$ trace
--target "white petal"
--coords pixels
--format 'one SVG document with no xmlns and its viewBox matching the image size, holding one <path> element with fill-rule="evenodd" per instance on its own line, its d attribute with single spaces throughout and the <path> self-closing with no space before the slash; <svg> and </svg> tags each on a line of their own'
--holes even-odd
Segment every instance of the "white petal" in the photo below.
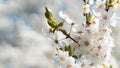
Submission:
<svg viewBox="0 0 120 68">
<path fill-rule="evenodd" d="M 74 22 L 65 14 L 61 11 L 60 10 L 59 15 L 60 17 L 68 23 L 70 24 Z"/>
</svg>

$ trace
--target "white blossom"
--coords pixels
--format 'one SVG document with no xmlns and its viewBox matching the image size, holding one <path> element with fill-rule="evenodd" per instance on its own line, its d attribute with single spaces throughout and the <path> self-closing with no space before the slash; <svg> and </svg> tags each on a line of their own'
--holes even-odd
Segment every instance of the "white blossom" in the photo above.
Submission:
<svg viewBox="0 0 120 68">
<path fill-rule="evenodd" d="M 66 34 L 62 33 L 67 37 L 63 40 L 65 44 L 61 43 L 60 44 L 62 47 L 62 49 L 59 49 L 59 48 L 55 51 L 57 52 L 56 55 L 55 62 L 57 62 L 61 68 L 105 68 L 110 66 L 112 64 L 108 61 L 110 61 L 112 49 L 114 47 L 114 43 L 112 37 L 111 39 L 111 34 L 112 30 L 111 29 L 111 25 L 114 26 L 115 26 L 115 23 L 113 23 L 117 20 L 114 20 L 116 16 L 114 16 L 114 9 L 116 8 L 116 4 L 119 5 L 115 2 L 111 3 L 106 1 L 107 0 L 98 0 L 94 1 L 92 0 L 88 3 L 86 3 L 90 0 L 86 0 L 87 2 L 84 1 L 83 7 L 82 8 L 83 12 L 83 16 L 82 19 L 86 18 L 85 19 L 87 20 L 83 20 L 79 23 L 81 24 L 74 23 L 78 25 L 75 27 L 71 27 L 70 30 L 71 30 L 70 32 L 66 30 L 67 33 Z M 72 20 L 65 14 L 61 11 L 60 10 L 59 15 L 62 19 L 70 24 L 70 27 L 72 23 L 73 25 L 73 20 Z M 64 47 L 68 46 L 72 47 L 68 49 L 68 50 Z M 108 3 L 108 5 L 105 4 Z M 64 28 L 63 26 L 62 28 Z M 59 35 L 61 35 L 60 33 Z M 69 38 L 69 42 L 68 40 Z M 73 54 L 70 54 L 71 53 Z"/>
</svg>

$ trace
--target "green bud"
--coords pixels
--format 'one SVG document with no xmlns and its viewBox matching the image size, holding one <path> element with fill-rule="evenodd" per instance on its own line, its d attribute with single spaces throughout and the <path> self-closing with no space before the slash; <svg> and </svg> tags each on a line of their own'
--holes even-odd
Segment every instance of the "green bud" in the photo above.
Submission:
<svg viewBox="0 0 120 68">
<path fill-rule="evenodd" d="M 107 9 L 109 5 L 109 4 L 108 0 L 106 0 L 105 6 L 106 6 Z"/>
<path fill-rule="evenodd" d="M 88 21 L 92 20 L 92 14 L 90 12 L 88 15 Z"/>
</svg>

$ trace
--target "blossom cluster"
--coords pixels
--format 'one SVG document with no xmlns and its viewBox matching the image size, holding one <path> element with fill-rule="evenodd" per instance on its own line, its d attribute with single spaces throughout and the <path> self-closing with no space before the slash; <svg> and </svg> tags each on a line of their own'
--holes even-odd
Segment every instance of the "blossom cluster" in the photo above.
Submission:
<svg viewBox="0 0 120 68">
<path fill-rule="evenodd" d="M 56 50 L 55 54 L 54 61 L 60 68 L 112 68 L 112 65 L 110 60 L 111 58 L 111 53 L 112 49 L 114 46 L 113 40 L 111 37 L 111 31 L 112 33 L 111 27 L 114 27 L 115 25 L 114 17 L 114 12 L 117 7 L 120 3 L 120 1 L 118 0 L 83 0 L 82 3 L 83 3 L 82 5 L 83 7 L 81 12 L 83 12 L 82 17 L 81 17 L 83 20 L 79 22 L 75 22 L 69 17 L 64 13 L 61 11 L 60 10 L 59 15 L 62 19 L 63 20 L 59 23 L 56 22 L 51 10 L 46 7 L 45 8 L 46 12 L 45 13 L 49 27 L 49 39 L 51 44 Z M 66 27 L 67 24 L 67 29 Z"/>
</svg>

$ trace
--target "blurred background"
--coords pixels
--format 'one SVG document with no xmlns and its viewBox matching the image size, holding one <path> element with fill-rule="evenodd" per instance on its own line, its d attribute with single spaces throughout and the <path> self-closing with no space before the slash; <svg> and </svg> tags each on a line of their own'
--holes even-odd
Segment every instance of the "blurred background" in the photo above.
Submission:
<svg viewBox="0 0 120 68">
<path fill-rule="evenodd" d="M 47 26 L 46 23 L 47 23 L 45 18 L 44 15 L 45 10 L 44 7 L 47 6 L 52 10 L 53 10 L 55 16 L 58 18 L 58 12 L 62 10 L 63 11 L 69 15 L 72 19 L 78 22 L 80 21 L 81 9 L 79 8 L 83 7 L 81 5 L 81 0 L 0 0 L 0 68 L 56 68 L 52 62 L 52 60 L 51 60 L 53 56 L 52 55 L 54 51 L 53 50 L 49 45 L 49 44 L 45 42 L 48 42 L 45 31 L 46 32 L 47 31 L 46 26 Z M 118 22 L 116 27 L 112 27 L 113 32 L 111 34 L 114 40 L 116 46 L 113 49 L 112 55 L 115 57 L 116 64 L 120 66 L 120 51 L 119 53 L 120 45 L 120 30 L 120 22 L 119 24 L 120 19 L 117 19 Z M 120 17 L 120 12 L 119 14 L 120 8 L 118 7 L 119 8 L 115 11 L 117 16 Z M 58 20 L 59 22 L 59 19 Z"/>
</svg>

